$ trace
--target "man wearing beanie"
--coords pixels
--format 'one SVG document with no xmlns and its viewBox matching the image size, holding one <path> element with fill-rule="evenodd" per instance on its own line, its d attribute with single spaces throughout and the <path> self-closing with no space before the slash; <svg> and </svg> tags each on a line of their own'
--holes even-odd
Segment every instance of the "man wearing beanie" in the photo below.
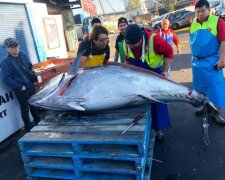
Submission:
<svg viewBox="0 0 225 180">
<path fill-rule="evenodd" d="M 173 50 L 169 43 L 164 39 L 158 35 L 153 35 L 150 29 L 144 28 L 140 28 L 137 24 L 132 24 L 127 27 L 125 31 L 125 40 L 123 45 L 125 56 L 126 63 L 153 71 L 166 77 L 167 77 L 167 72 L 173 58 Z M 170 127 L 170 121 L 167 106 L 166 104 L 159 103 L 155 103 L 151 105 L 152 125 L 156 132 L 156 137 L 160 141 L 163 137 L 162 128 Z"/>
<path fill-rule="evenodd" d="M 20 51 L 20 46 L 18 41 L 14 38 L 9 37 L 4 40 L 4 47 L 8 53 L 8 56 L 2 61 L 1 66 L 1 76 L 3 80 L 9 87 L 13 89 L 19 103 L 21 111 L 21 116 L 23 120 L 25 127 L 25 129 L 29 132 L 32 127 L 34 126 L 30 120 L 29 111 L 30 111 L 33 117 L 34 123 L 37 124 L 40 120 L 38 112 L 38 109 L 30 105 L 29 106 L 28 100 L 35 92 L 35 84 L 33 84 L 37 81 L 37 77 L 33 71 L 32 65 L 29 58 L 24 54 Z"/>
<path fill-rule="evenodd" d="M 122 45 L 124 40 L 124 36 L 125 30 L 128 25 L 128 22 L 126 18 L 122 17 L 118 19 L 118 28 L 120 32 L 120 33 L 117 37 L 115 47 L 116 48 L 114 62 L 118 62 L 119 56 L 120 54 L 121 63 L 124 63 L 124 56 L 121 54 L 123 54 L 123 50 Z"/>
</svg>

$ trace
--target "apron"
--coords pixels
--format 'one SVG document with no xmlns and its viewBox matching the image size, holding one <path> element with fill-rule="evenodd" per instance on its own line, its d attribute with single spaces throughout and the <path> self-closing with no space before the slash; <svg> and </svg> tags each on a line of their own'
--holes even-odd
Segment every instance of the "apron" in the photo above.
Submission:
<svg viewBox="0 0 225 180">
<path fill-rule="evenodd" d="M 161 28 L 160 30 L 160 36 L 164 39 L 172 46 L 173 44 L 173 33 L 170 32 L 170 29 L 169 32 L 171 33 L 167 34 L 163 34 L 161 31 Z"/>
<path fill-rule="evenodd" d="M 169 32 L 171 33 L 167 34 L 163 34 L 161 31 L 161 28 L 160 30 L 160 36 L 164 39 L 172 46 L 173 44 L 173 33 L 170 32 L 170 29 Z M 170 69 L 171 69 L 169 65 L 168 73 L 168 77 L 170 77 Z"/>
<path fill-rule="evenodd" d="M 212 35 L 212 33 L 207 29 L 203 29 L 193 32 L 195 33 L 190 34 L 190 40 L 192 55 L 192 62 L 193 84 L 193 89 L 194 89 L 206 95 L 209 99 L 211 101 L 219 108 L 225 107 L 225 86 L 223 72 L 222 70 L 215 70 L 214 67 L 215 63 L 220 59 L 220 51 L 219 53 L 220 44 L 216 36 Z"/>
<path fill-rule="evenodd" d="M 98 66 L 102 66 L 105 59 L 105 56 L 107 55 L 103 54 L 101 55 L 92 55 L 88 56 L 87 61 L 85 63 L 86 66 L 89 67 Z"/>
<path fill-rule="evenodd" d="M 166 104 L 158 103 L 152 103 L 151 106 L 152 125 L 152 128 L 156 130 L 161 130 L 159 129 L 170 127 L 170 120 L 167 106 Z M 155 72 L 159 74 L 161 74 L 163 67 L 155 68 L 154 69 L 148 66 L 149 65 L 145 62 L 140 61 L 142 60 L 132 59 L 134 58 L 129 58 L 129 61 L 135 66 L 136 66 L 147 69 L 151 71 Z"/>
</svg>

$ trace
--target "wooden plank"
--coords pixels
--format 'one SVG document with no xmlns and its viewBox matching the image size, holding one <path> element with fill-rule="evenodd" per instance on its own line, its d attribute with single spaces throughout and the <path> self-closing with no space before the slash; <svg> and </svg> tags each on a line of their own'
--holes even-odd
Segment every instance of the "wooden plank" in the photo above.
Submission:
<svg viewBox="0 0 225 180">
<path fill-rule="evenodd" d="M 83 118 L 65 119 L 59 119 L 61 120 L 53 119 L 44 119 L 41 121 L 40 121 L 38 125 L 74 125 L 76 126 L 81 125 L 101 125 L 110 125 L 114 126 L 119 125 L 127 125 L 131 123 L 134 119 L 136 116 L 131 118 L 127 117 L 121 118 L 114 119 L 116 118 L 89 118 L 91 117 Z M 145 117 L 140 120 L 139 120 L 138 124 L 145 124 L 146 117 Z"/>
<path fill-rule="evenodd" d="M 28 163 L 25 163 L 25 166 L 33 168 L 42 168 L 53 169 L 70 170 L 74 170 L 75 164 L 74 166 L 73 158 L 57 157 L 47 157 L 33 156 L 32 158 L 31 156 Z"/>
<path fill-rule="evenodd" d="M 125 161 L 111 160 L 107 160 L 89 159 L 84 159 L 81 165 L 82 166 L 75 168 L 78 170 L 92 172 L 112 173 L 117 174 L 132 174 L 136 175 L 141 173 L 139 172 L 137 172 L 136 169 L 135 162 L 131 161 Z"/>
<path fill-rule="evenodd" d="M 59 144 L 42 144 L 36 143 L 38 144 L 32 144 L 29 148 L 25 148 L 22 154 L 24 158 L 25 156 L 28 160 L 23 159 L 25 163 L 29 161 L 29 157 L 35 156 L 58 157 L 67 157 L 80 158 L 101 159 L 105 159 L 124 160 L 128 160 L 137 162 L 141 163 L 143 156 L 143 154 L 138 154 L 138 147 L 135 145 L 119 145 L 115 144 L 111 145 L 107 144 L 90 144 L 84 145 L 83 144 L 82 149 L 78 154 L 77 152 L 73 150 L 72 146 L 73 145 L 69 146 L 66 144 L 63 145 Z"/>
<path fill-rule="evenodd" d="M 74 171 L 59 170 L 57 169 L 58 170 L 50 169 L 46 169 L 32 168 L 25 166 L 24 165 L 25 169 L 25 170 L 28 175 L 28 176 L 33 177 L 39 177 L 37 178 L 41 177 L 46 178 L 63 179 L 77 179 L 75 175 Z"/>
<path fill-rule="evenodd" d="M 71 133 L 84 133 L 88 134 L 95 133 L 108 134 L 115 133 L 119 134 L 125 130 L 128 126 L 129 125 L 111 126 L 107 125 L 103 126 L 79 126 L 57 125 L 51 126 L 37 126 L 32 129 L 31 132 L 52 132 Z M 138 124 L 133 126 L 126 132 L 130 132 L 143 133 L 145 129 L 145 126 L 143 125 L 138 125 Z"/>
<path fill-rule="evenodd" d="M 20 149 L 22 153 L 23 154 L 27 155 L 40 156 L 55 156 L 66 157 L 70 157 L 75 154 L 74 153 L 74 152 L 72 144 L 62 144 L 44 143 L 34 143 L 29 144 L 19 143 Z M 24 147 L 21 147 L 22 146 Z"/>
<path fill-rule="evenodd" d="M 90 144 L 129 144 L 127 145 L 134 144 L 141 144 L 143 139 L 143 135 L 139 134 L 134 136 L 126 133 L 122 135 L 121 134 L 117 135 L 109 135 L 107 134 L 103 136 L 104 135 L 93 134 L 95 135 L 90 134 L 60 133 L 50 133 L 48 132 L 44 133 L 39 132 L 35 133 L 29 133 L 22 137 L 19 141 L 19 143 L 44 143 L 42 142 L 51 143 L 60 143 L 64 144 L 65 143 L 69 143 Z"/>
</svg>

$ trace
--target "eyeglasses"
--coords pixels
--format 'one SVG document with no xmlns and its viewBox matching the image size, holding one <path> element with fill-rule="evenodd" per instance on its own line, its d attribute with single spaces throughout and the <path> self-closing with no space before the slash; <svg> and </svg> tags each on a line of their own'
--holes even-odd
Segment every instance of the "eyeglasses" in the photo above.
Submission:
<svg viewBox="0 0 225 180">
<path fill-rule="evenodd" d="M 102 43 L 105 42 L 109 41 L 109 40 L 108 36 L 107 38 L 103 38 L 96 40 Z"/>
</svg>

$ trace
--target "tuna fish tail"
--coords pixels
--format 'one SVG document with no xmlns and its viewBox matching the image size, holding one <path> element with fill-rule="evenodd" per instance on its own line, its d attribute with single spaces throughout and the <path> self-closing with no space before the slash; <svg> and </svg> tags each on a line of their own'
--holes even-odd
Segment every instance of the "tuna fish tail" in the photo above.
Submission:
<svg viewBox="0 0 225 180">
<path fill-rule="evenodd" d="M 203 97 L 205 98 L 196 99 L 190 98 L 189 100 L 190 104 L 191 104 L 196 107 L 204 106 L 206 108 L 210 109 L 210 110 L 215 112 L 219 112 L 218 108 L 205 96 Z"/>
</svg>

